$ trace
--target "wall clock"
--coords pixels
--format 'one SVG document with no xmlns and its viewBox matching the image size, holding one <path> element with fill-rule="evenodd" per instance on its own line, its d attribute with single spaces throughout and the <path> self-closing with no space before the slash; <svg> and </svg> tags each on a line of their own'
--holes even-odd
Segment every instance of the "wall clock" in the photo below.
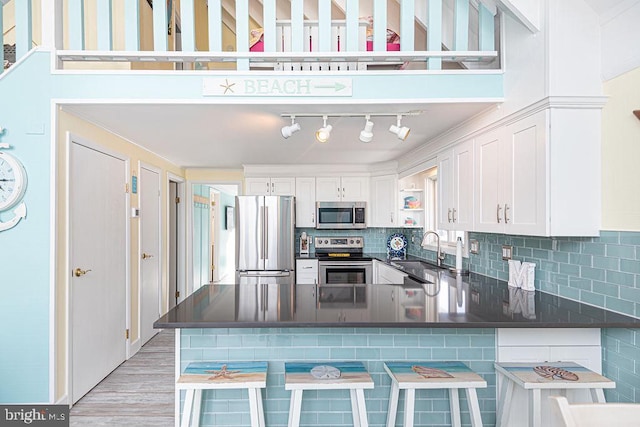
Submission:
<svg viewBox="0 0 640 427">
<path fill-rule="evenodd" d="M 26 206 L 24 202 L 20 203 L 27 187 L 27 176 L 25 168 L 19 160 L 12 155 L 5 152 L 0 152 L 0 214 L 6 211 L 13 209 L 13 218 L 5 222 L 0 218 L 0 231 L 8 230 L 18 224 L 22 218 L 26 218 Z M 0 144 L 0 148 L 9 148 L 8 144 Z"/>
</svg>

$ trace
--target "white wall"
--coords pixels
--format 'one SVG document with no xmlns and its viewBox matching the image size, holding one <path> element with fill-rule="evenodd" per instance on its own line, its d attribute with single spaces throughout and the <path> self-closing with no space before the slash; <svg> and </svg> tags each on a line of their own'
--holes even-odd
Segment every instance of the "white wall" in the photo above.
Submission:
<svg viewBox="0 0 640 427">
<path fill-rule="evenodd" d="M 640 40 L 640 1 L 636 0 L 635 4 L 629 5 L 634 1 L 627 1 L 622 3 L 622 7 L 617 8 L 602 16 L 601 20 L 602 48 L 602 76 L 603 80 L 608 80 L 639 67 L 640 67 L 640 49 L 638 46 L 638 40 Z"/>
</svg>

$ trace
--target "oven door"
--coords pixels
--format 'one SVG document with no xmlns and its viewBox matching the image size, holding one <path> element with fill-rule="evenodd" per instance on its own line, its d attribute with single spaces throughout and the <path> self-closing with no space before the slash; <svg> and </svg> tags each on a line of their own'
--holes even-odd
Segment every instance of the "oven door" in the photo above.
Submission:
<svg viewBox="0 0 640 427">
<path fill-rule="evenodd" d="M 344 260 L 342 261 L 319 261 L 319 285 L 326 285 L 337 284 L 341 285 L 350 284 L 372 284 L 372 261 L 352 261 Z"/>
</svg>

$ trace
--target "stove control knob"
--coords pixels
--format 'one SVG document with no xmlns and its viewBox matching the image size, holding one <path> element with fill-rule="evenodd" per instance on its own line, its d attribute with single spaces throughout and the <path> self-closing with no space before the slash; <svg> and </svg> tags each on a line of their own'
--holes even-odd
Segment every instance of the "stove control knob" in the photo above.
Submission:
<svg viewBox="0 0 640 427">
<path fill-rule="evenodd" d="M 328 244 L 328 240 L 324 240 L 324 243 L 327 244 Z"/>
<path fill-rule="evenodd" d="M 360 240 L 358 238 L 356 241 L 357 244 L 360 244 Z"/>
<path fill-rule="evenodd" d="M 350 241 L 350 244 L 353 244 L 354 242 L 354 241 L 352 238 Z"/>
</svg>

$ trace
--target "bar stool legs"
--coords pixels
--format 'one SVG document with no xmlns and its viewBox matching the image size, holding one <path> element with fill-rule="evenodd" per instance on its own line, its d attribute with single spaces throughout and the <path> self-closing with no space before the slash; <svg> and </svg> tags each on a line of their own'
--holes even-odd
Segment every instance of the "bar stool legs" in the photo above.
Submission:
<svg viewBox="0 0 640 427">
<path fill-rule="evenodd" d="M 467 401 L 473 427 L 482 427 L 481 415 L 476 388 L 487 386 L 486 381 L 461 362 L 386 362 L 384 366 L 392 381 L 386 427 L 395 427 L 399 396 L 401 389 L 405 394 L 404 418 L 403 423 L 404 427 L 410 427 L 414 426 L 415 394 L 417 389 L 448 389 L 452 426 L 461 427 L 461 421 L 459 397 L 459 389 L 464 389 L 467 394 Z"/>
<path fill-rule="evenodd" d="M 285 362 L 285 389 L 291 391 L 291 396 L 288 423 L 288 427 L 299 427 L 301 414 L 302 399 L 304 390 L 349 390 L 354 427 L 368 427 L 364 389 L 372 389 L 374 385 L 373 381 L 361 362 L 328 362 L 324 363 L 312 362 Z"/>
<path fill-rule="evenodd" d="M 176 391 L 185 390 L 185 400 L 180 427 L 199 426 L 203 390 L 246 389 L 248 393 L 251 427 L 265 427 L 265 422 L 261 389 L 266 387 L 267 362 L 223 362 L 208 361 L 204 362 L 191 362 L 176 382 Z"/>
</svg>

